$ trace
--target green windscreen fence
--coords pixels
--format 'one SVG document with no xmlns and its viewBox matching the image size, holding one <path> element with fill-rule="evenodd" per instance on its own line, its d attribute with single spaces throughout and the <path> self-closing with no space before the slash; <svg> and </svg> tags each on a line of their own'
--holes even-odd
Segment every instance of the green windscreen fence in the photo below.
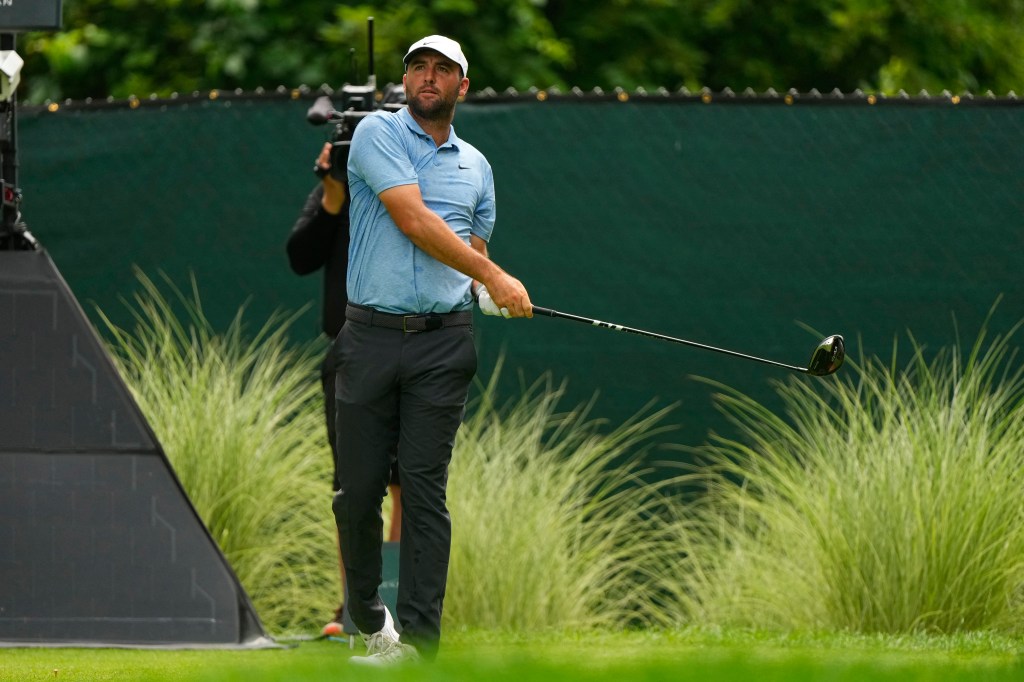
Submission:
<svg viewBox="0 0 1024 682">
<path fill-rule="evenodd" d="M 815 102 L 678 100 L 629 102 L 525 98 L 504 101 L 470 100 L 458 106 L 455 128 L 490 158 L 498 186 L 498 221 L 490 248 L 493 259 L 525 282 L 535 304 L 803 366 L 825 334 L 845 334 L 849 356 L 891 356 L 895 340 L 906 358 L 908 332 L 930 350 L 974 340 L 992 306 L 1001 298 L 989 328 L 1005 332 L 1024 315 L 1024 109 L 1013 101 L 952 103 L 947 99 L 878 103 L 821 100 Z M 198 98 L 132 107 L 74 107 L 20 112 L 19 143 L 24 217 L 91 316 L 97 306 L 119 323 L 131 323 L 121 300 L 138 290 L 133 265 L 154 278 L 162 271 L 184 288 L 194 272 L 208 317 L 224 327 L 244 302 L 254 329 L 276 310 L 295 310 L 314 302 L 294 329 L 298 341 L 319 334 L 320 275 L 298 278 L 288 269 L 284 241 L 314 180 L 310 167 L 327 133 L 304 120 L 312 99 L 279 97 Z M 504 356 L 502 394 L 508 398 L 545 373 L 568 382 L 567 409 L 598 394 L 593 414 L 615 426 L 648 404 L 678 406 L 667 421 L 680 427 L 661 441 L 693 445 L 729 427 L 712 405 L 713 390 L 694 376 L 721 382 L 772 404 L 772 382 L 791 378 L 787 371 L 676 345 L 553 319 L 512 320 L 478 317 L 477 331 L 484 379 Z"/>
</svg>

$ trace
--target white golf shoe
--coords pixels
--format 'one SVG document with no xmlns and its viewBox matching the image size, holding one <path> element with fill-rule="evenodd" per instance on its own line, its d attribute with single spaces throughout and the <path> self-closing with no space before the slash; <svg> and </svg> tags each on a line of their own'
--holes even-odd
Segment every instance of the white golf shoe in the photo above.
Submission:
<svg viewBox="0 0 1024 682">
<path fill-rule="evenodd" d="M 354 664 L 371 667 L 389 667 L 418 662 L 422 659 L 415 647 L 397 641 L 384 651 L 367 656 L 353 657 L 348 659 Z"/>
<path fill-rule="evenodd" d="M 363 639 L 366 646 L 367 656 L 351 657 L 352 662 L 358 662 L 384 653 L 391 649 L 394 645 L 399 644 L 399 634 L 395 627 L 393 617 L 385 605 L 385 623 L 380 631 L 367 635 L 363 635 Z"/>
</svg>

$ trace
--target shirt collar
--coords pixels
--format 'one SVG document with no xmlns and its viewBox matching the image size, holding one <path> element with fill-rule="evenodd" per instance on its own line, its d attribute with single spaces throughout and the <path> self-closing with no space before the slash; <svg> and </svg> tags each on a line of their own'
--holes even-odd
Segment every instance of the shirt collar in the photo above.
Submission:
<svg viewBox="0 0 1024 682">
<path fill-rule="evenodd" d="M 407 127 L 416 135 L 433 141 L 430 135 L 425 132 L 409 111 L 407 106 L 397 111 L 397 115 L 401 116 Z M 455 131 L 454 126 L 450 126 L 448 140 L 440 148 L 451 146 L 458 149 L 459 145 L 459 139 Z"/>
</svg>

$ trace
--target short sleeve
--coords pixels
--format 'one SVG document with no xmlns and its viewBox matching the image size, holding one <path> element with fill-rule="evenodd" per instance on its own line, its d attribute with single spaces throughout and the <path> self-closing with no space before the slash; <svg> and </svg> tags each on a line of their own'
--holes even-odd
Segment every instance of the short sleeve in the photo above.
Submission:
<svg viewBox="0 0 1024 682">
<path fill-rule="evenodd" d="M 351 144 L 348 167 L 349 174 L 362 180 L 376 194 L 396 186 L 418 183 L 418 177 L 412 165 L 405 142 L 392 121 L 385 120 L 381 115 L 372 115 L 362 120 L 356 128 Z"/>
</svg>

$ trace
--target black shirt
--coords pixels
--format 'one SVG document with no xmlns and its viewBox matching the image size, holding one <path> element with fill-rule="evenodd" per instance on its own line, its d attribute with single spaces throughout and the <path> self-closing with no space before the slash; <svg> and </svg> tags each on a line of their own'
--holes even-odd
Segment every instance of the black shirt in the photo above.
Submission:
<svg viewBox="0 0 1024 682">
<path fill-rule="evenodd" d="M 324 210 L 321 203 L 324 192 L 323 184 L 317 184 L 310 194 L 288 238 L 286 247 L 290 265 L 293 271 L 300 275 L 306 275 L 323 268 L 323 308 L 322 315 L 323 331 L 333 338 L 339 333 L 345 321 L 345 307 L 347 300 L 346 280 L 347 274 L 349 235 L 348 196 L 338 215 L 333 215 Z"/>
</svg>

